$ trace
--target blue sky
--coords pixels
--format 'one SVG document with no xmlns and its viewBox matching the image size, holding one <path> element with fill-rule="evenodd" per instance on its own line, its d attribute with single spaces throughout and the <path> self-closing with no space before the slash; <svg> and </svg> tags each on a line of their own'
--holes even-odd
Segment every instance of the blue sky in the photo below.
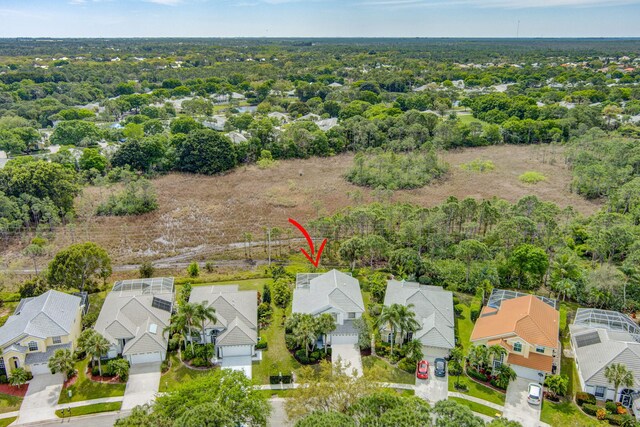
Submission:
<svg viewBox="0 0 640 427">
<path fill-rule="evenodd" d="M 0 0 L 0 37 L 209 37 L 359 37 L 514 37 L 520 20 L 520 37 L 640 37 L 640 0 L 367 0 Z"/>
</svg>

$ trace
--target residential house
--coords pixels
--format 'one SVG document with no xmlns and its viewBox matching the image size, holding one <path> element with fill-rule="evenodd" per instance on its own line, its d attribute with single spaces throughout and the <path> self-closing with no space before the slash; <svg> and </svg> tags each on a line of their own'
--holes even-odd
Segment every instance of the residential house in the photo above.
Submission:
<svg viewBox="0 0 640 427">
<path fill-rule="evenodd" d="M 83 299 L 77 296 L 51 290 L 36 297 L 22 299 L 19 303 L 14 312 L 0 329 L 0 372 L 9 375 L 14 368 L 23 368 L 35 375 L 50 373 L 48 362 L 57 349 L 64 349 L 75 350 L 76 341 L 82 329 Z"/>
<path fill-rule="evenodd" d="M 423 355 L 426 360 L 432 361 L 436 358 L 448 356 L 451 349 L 455 347 L 453 296 L 452 292 L 444 290 L 440 287 L 422 285 L 412 282 L 388 280 L 384 302 L 385 307 L 394 304 L 410 306 L 410 310 L 414 312 L 416 321 L 420 324 L 420 329 L 412 333 L 410 332 L 404 336 L 396 336 L 395 343 L 404 342 L 414 339 L 419 340 L 423 346 Z M 392 335 L 391 329 L 387 327 L 381 331 L 381 338 L 386 342 L 390 342 Z"/>
<path fill-rule="evenodd" d="M 201 286 L 192 288 L 189 303 L 203 303 L 207 306 L 215 309 L 216 323 L 208 321 L 204 324 L 204 342 L 215 344 L 215 360 L 223 366 L 244 371 L 247 377 L 251 378 L 251 364 L 253 359 L 259 360 L 260 355 L 256 352 L 255 347 L 258 341 L 258 326 L 257 315 L 258 295 L 257 291 L 240 291 L 238 285 L 226 285 L 222 286 Z M 198 335 L 198 342 L 203 342 L 202 338 Z M 197 325 L 195 329 L 200 330 L 201 325 Z"/>
<path fill-rule="evenodd" d="M 640 389 L 640 328 L 636 322 L 627 316 L 619 312 L 589 308 L 581 308 L 577 310 L 574 322 L 569 326 L 572 346 L 582 390 L 594 395 L 601 401 L 612 400 L 621 401 L 626 407 L 631 407 L 633 400 L 637 400 Z M 612 364 L 624 364 L 634 375 L 634 386 L 629 388 L 621 388 L 617 397 L 615 386 L 607 380 L 604 374 L 606 367 Z M 640 405 L 633 405 L 640 410 Z"/>
<path fill-rule="evenodd" d="M 175 298 L 173 278 L 151 278 L 143 279 L 124 280 L 115 283 L 111 291 L 106 297 L 94 329 L 106 338 L 111 344 L 111 348 L 108 353 L 108 357 L 112 358 L 120 355 L 128 360 L 132 364 L 159 362 L 165 359 L 168 345 L 168 334 L 164 334 L 164 329 L 169 325 Z"/>
<path fill-rule="evenodd" d="M 507 350 L 507 355 L 501 360 L 494 360 L 494 366 L 500 363 L 506 363 L 515 371 L 518 376 L 533 380 L 541 380 L 544 376 L 555 372 L 560 363 L 554 358 L 559 357 L 559 312 L 556 308 L 556 300 L 505 290 L 494 290 L 491 295 L 486 306 L 482 308 L 471 335 L 471 344 L 488 346 L 499 345 Z"/>
<path fill-rule="evenodd" d="M 303 313 L 318 316 L 324 313 L 331 314 L 336 321 L 336 329 L 328 335 L 326 345 L 339 344 L 357 344 L 359 335 L 358 329 L 354 324 L 355 320 L 361 318 L 365 308 L 360 287 L 358 280 L 349 275 L 335 269 L 323 274 L 299 274 L 296 283 L 296 287 L 293 294 L 292 313 Z"/>
</svg>

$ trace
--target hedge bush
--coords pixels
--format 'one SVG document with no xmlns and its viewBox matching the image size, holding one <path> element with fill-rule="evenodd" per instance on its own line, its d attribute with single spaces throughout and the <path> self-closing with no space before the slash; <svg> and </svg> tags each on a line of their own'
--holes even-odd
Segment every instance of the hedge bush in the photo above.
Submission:
<svg viewBox="0 0 640 427">
<path fill-rule="evenodd" d="M 8 379 L 7 375 L 0 375 L 0 384 L 6 384 L 8 383 Z"/>
<path fill-rule="evenodd" d="M 484 382 L 488 381 L 487 380 L 487 376 L 473 368 L 469 367 L 467 370 L 467 374 L 471 377 L 475 379 Z"/>
<path fill-rule="evenodd" d="M 398 368 L 406 372 L 410 373 L 414 373 L 416 370 L 416 363 L 415 363 L 407 358 L 403 358 L 398 364 Z"/>
<path fill-rule="evenodd" d="M 584 392 L 577 392 L 575 396 L 576 404 L 577 402 L 578 406 L 582 406 L 585 404 L 589 404 L 594 405 L 596 404 L 596 400 L 595 395 Z"/>
<path fill-rule="evenodd" d="M 610 400 L 608 400 L 605 404 L 605 408 L 608 412 L 613 413 L 617 413 L 617 407 L 616 403 Z"/>
<path fill-rule="evenodd" d="M 634 418 L 628 414 L 621 415 L 619 414 L 608 414 L 605 418 L 610 424 L 617 425 L 624 425 L 630 421 Z"/>
<path fill-rule="evenodd" d="M 262 339 L 256 344 L 255 348 L 259 350 L 263 349 L 267 349 L 267 341 L 263 339 Z"/>
<path fill-rule="evenodd" d="M 594 404 L 588 403 L 584 403 L 582 406 L 583 411 L 587 414 L 592 416 L 596 416 L 597 411 L 602 408 Z"/>
</svg>

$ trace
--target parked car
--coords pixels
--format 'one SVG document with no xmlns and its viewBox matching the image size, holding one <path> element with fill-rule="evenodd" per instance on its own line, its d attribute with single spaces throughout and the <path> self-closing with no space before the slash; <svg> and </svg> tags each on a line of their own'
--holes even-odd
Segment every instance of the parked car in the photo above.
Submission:
<svg viewBox="0 0 640 427">
<path fill-rule="evenodd" d="M 446 375 L 446 363 L 445 359 L 441 358 L 436 358 L 434 362 L 435 366 L 435 376 L 438 377 L 445 377 Z"/>
<path fill-rule="evenodd" d="M 429 373 L 429 365 L 428 361 L 424 360 L 423 360 L 419 362 L 418 363 L 416 371 L 416 377 L 419 379 L 428 379 Z"/>
<path fill-rule="evenodd" d="M 529 404 L 536 405 L 540 405 L 542 400 L 542 386 L 537 383 L 530 383 L 528 387 L 528 395 L 527 400 Z"/>
</svg>

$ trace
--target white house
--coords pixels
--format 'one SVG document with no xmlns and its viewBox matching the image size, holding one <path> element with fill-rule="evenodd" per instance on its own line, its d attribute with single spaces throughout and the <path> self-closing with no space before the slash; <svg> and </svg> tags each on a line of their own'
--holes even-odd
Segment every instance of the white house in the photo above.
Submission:
<svg viewBox="0 0 640 427">
<path fill-rule="evenodd" d="M 337 344 L 357 344 L 359 333 L 354 324 L 354 320 L 359 319 L 364 312 L 365 308 L 359 283 L 357 279 L 335 269 L 323 274 L 299 274 L 293 296 L 292 313 L 304 313 L 316 316 L 326 313 L 331 314 L 336 321 L 337 328 L 328 336 L 328 345 Z"/>
<path fill-rule="evenodd" d="M 619 312 L 588 308 L 579 308 L 576 313 L 574 323 L 570 325 L 571 341 L 576 360 L 579 378 L 583 390 L 594 395 L 596 399 L 604 401 L 609 400 L 621 401 L 626 407 L 631 407 L 632 403 L 636 412 L 640 412 L 640 346 L 640 327 L 629 317 Z M 604 374 L 606 367 L 614 363 L 623 365 L 634 374 L 634 386 L 629 388 L 621 387 L 617 397 L 615 386 L 608 381 Z"/>
<path fill-rule="evenodd" d="M 174 291 L 173 278 L 152 278 L 127 280 L 116 282 L 105 300 L 94 329 L 106 338 L 111 344 L 111 348 L 108 354 L 110 358 L 121 355 L 132 364 L 155 362 L 159 362 L 165 359 L 168 345 L 168 336 L 162 332 L 169 325 L 175 297 Z"/>
</svg>

